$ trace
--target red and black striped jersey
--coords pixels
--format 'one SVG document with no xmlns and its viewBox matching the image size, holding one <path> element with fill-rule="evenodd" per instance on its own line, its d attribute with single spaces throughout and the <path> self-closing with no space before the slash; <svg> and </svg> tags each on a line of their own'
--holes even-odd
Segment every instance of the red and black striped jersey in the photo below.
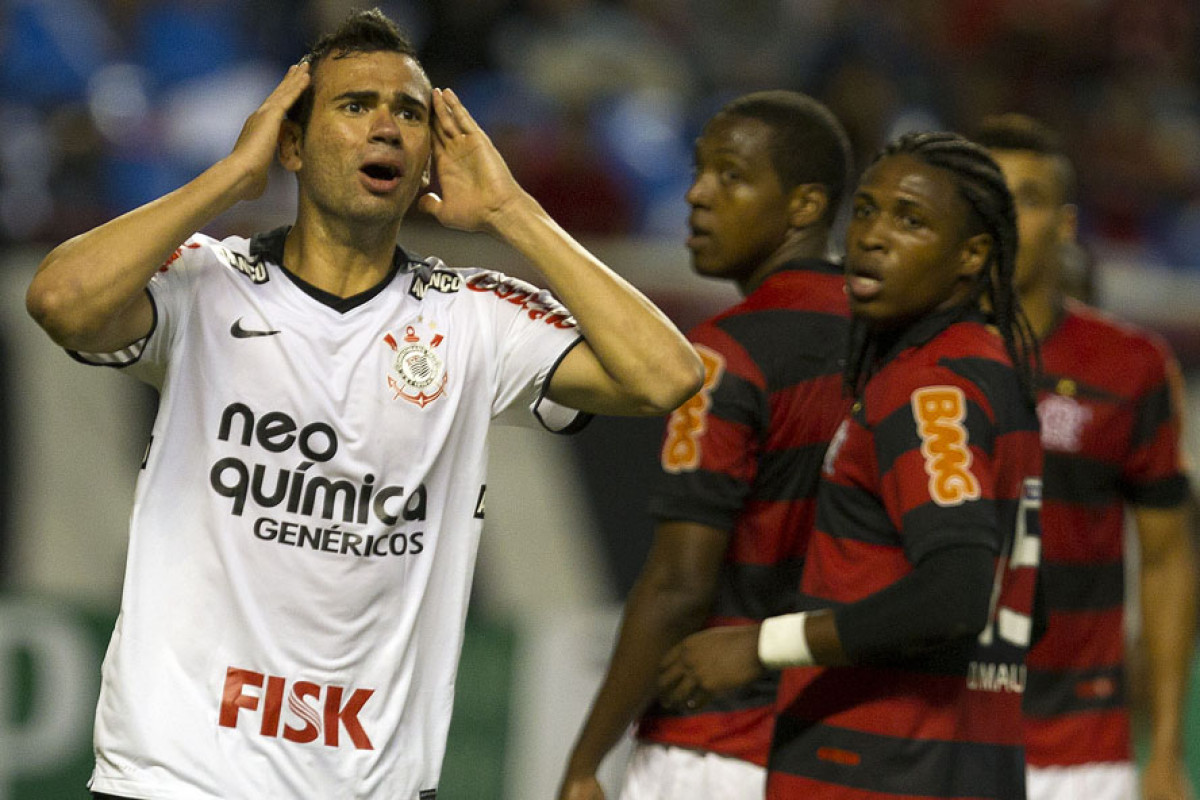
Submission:
<svg viewBox="0 0 1200 800">
<path fill-rule="evenodd" d="M 700 392 L 673 413 L 667 424 L 661 458 L 663 477 L 651 499 L 651 513 L 661 521 L 692 521 L 729 531 L 729 544 L 714 607 L 705 626 L 743 624 L 795 609 L 802 558 L 814 517 L 819 471 L 829 440 L 850 403 L 841 379 L 849 325 L 849 313 L 841 267 L 823 260 L 798 260 L 773 273 L 742 302 L 698 326 L 689 335 L 706 364 L 706 380 Z M 702 713 L 676 714 L 653 707 L 639 724 L 639 737 L 648 740 L 721 753 L 762 765 L 766 763 L 777 684 L 773 676 L 713 702 Z"/>
<path fill-rule="evenodd" d="M 1043 375 L 1038 398 L 1045 460 L 1043 583 L 1049 616 L 1048 633 L 1029 654 L 1029 681 L 1025 698 L 1028 758 L 1032 765 L 1047 766 L 1132 760 L 1132 751 L 1125 669 L 1124 606 L 1125 602 L 1124 535 L 1126 506 L 1174 507 L 1185 501 L 1187 486 L 1181 448 L 1181 383 L 1179 369 L 1165 342 L 1157 336 L 1071 300 L 1057 326 L 1042 343 Z"/>
<path fill-rule="evenodd" d="M 816 523 L 803 568 L 801 606 L 808 609 L 836 607 L 873 595 L 904 577 L 929 554 L 950 546 L 984 546 L 996 554 L 989 625 L 980 635 L 855 666 L 785 670 L 781 686 L 778 719 L 769 762 L 769 798 L 1001 798 L 1008 800 L 1025 796 L 1020 703 L 1025 680 L 1025 652 L 1030 640 L 1038 548 L 1041 455 L 1036 414 L 1023 393 L 1001 339 L 976 315 L 953 310 L 924 318 L 903 333 L 884 356 L 836 436 L 825 461 Z"/>
</svg>

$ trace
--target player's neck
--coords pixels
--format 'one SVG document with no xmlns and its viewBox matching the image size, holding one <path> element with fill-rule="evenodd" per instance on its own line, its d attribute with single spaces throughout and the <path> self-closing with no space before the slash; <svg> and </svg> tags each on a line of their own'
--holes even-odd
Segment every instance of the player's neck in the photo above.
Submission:
<svg viewBox="0 0 1200 800">
<path fill-rule="evenodd" d="M 284 266 L 295 275 L 315 287 L 338 297 L 350 297 L 372 288 L 385 278 L 392 268 L 397 230 L 390 227 L 386 230 L 377 228 L 373 231 L 344 231 L 325 225 L 305 224 L 299 220 L 289 233 L 284 245 Z"/>
<path fill-rule="evenodd" d="M 1032 286 L 1020 294 L 1021 305 L 1035 335 L 1039 340 L 1044 338 L 1051 330 L 1057 319 L 1063 304 L 1063 294 L 1054 286 L 1046 285 Z"/>
<path fill-rule="evenodd" d="M 825 258 L 828 254 L 828 238 L 823 228 L 819 233 L 814 228 L 807 231 L 794 231 L 790 233 L 781 246 L 769 256 L 749 275 L 745 279 L 738 282 L 741 293 L 745 296 L 754 291 L 766 278 L 785 264 L 796 260 Z"/>
</svg>

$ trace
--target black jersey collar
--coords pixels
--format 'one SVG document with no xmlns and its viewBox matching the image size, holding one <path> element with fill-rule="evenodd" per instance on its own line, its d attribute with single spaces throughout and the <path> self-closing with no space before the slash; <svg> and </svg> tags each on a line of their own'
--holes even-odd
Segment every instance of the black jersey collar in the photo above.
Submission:
<svg viewBox="0 0 1200 800">
<path fill-rule="evenodd" d="M 843 268 L 841 264 L 820 258 L 805 257 L 791 259 L 782 263 L 781 265 L 766 276 L 768 278 L 773 275 L 788 271 L 807 271 L 822 274 L 842 276 Z"/>
<path fill-rule="evenodd" d="M 274 264 L 303 291 L 319 302 L 341 313 L 345 313 L 367 302 L 379 294 L 398 273 L 429 267 L 424 261 L 410 257 L 398 244 L 394 250 L 392 266 L 387 275 L 375 286 L 350 297 L 343 298 L 314 286 L 293 273 L 283 264 L 284 244 L 291 226 L 282 226 L 273 230 L 252 236 L 249 247 L 251 257 L 267 261 Z"/>
<path fill-rule="evenodd" d="M 975 306 L 960 305 L 926 315 L 900 330 L 877 334 L 878 351 L 881 355 L 877 365 L 881 367 L 907 349 L 922 346 L 955 323 L 962 322 L 974 322 L 986 325 L 989 321 L 988 315 L 982 310 Z"/>
</svg>

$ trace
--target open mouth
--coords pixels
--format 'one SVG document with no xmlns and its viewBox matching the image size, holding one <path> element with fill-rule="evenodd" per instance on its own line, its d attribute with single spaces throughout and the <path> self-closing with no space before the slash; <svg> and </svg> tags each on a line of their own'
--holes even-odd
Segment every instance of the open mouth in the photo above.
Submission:
<svg viewBox="0 0 1200 800">
<path fill-rule="evenodd" d="M 362 170 L 366 175 L 374 180 L 390 181 L 398 177 L 398 170 L 392 166 L 380 164 L 370 164 L 363 167 Z"/>
<path fill-rule="evenodd" d="M 695 224 L 689 224 L 689 235 L 687 239 L 687 246 L 692 247 L 711 240 L 711 231 L 707 228 L 699 226 Z"/>
<path fill-rule="evenodd" d="M 845 270 L 845 279 L 847 291 L 851 299 L 863 302 L 871 300 L 879 294 L 882 289 L 882 278 L 876 270 L 861 267 L 851 266 Z"/>
<path fill-rule="evenodd" d="M 398 185 L 401 174 L 401 170 L 397 165 L 385 163 L 367 163 L 360 168 L 360 174 L 364 177 L 367 187 L 373 192 L 389 192 Z"/>
</svg>

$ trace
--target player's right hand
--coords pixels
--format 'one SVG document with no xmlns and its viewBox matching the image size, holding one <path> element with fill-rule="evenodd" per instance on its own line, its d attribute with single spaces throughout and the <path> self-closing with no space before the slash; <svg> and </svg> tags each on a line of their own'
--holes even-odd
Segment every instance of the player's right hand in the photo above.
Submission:
<svg viewBox="0 0 1200 800">
<path fill-rule="evenodd" d="M 242 200 L 253 200 L 262 195 L 267 186 L 270 169 L 279 146 L 281 128 L 288 110 L 310 84 L 310 65 L 303 61 L 290 67 L 281 81 L 259 107 L 247 118 L 231 153 L 226 160 L 237 164 L 245 174 L 240 183 Z"/>
</svg>

